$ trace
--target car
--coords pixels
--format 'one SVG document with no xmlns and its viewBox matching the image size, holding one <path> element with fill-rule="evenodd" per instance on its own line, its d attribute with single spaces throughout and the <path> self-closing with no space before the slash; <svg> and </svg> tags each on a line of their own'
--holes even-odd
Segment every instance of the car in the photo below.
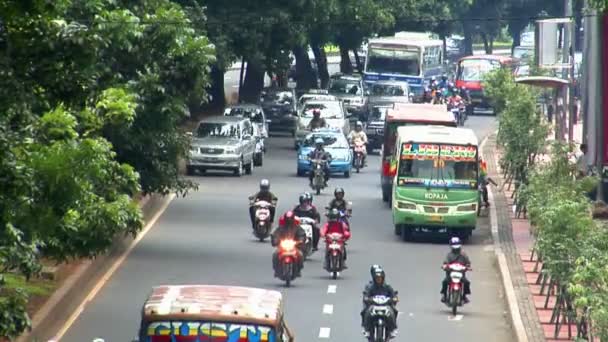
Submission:
<svg viewBox="0 0 608 342">
<path fill-rule="evenodd" d="M 393 108 L 393 105 L 388 105 L 376 105 L 372 107 L 372 111 L 368 119 L 369 120 L 366 125 L 366 134 L 368 138 L 368 144 L 367 148 L 369 152 L 371 152 L 376 149 L 380 149 L 384 141 L 384 128 L 386 116 L 388 110 Z"/>
<path fill-rule="evenodd" d="M 342 174 L 346 177 L 350 177 L 352 168 L 353 153 L 347 140 L 343 133 L 338 129 L 324 128 L 326 129 L 318 129 L 313 132 L 306 135 L 298 149 L 297 176 L 304 176 L 311 171 L 311 167 L 308 155 L 315 147 L 315 139 L 322 138 L 324 142 L 324 149 L 332 156 L 332 160 L 329 166 L 331 174 Z"/>
<path fill-rule="evenodd" d="M 296 149 L 310 132 L 308 126 L 313 117 L 313 110 L 318 109 L 321 111 L 321 117 L 325 119 L 329 127 L 340 129 L 345 136 L 350 132 L 350 124 L 345 111 L 341 102 L 337 100 L 332 101 L 322 100 L 309 100 L 302 107 L 298 115 L 298 127 L 296 132 L 295 143 Z"/>
<path fill-rule="evenodd" d="M 286 88 L 266 88 L 261 92 L 260 104 L 264 111 L 268 124 L 268 133 L 287 133 L 295 137 L 297 118 L 296 94 L 294 89 Z"/>
<path fill-rule="evenodd" d="M 413 95 L 410 90 L 408 83 L 403 81 L 379 81 L 374 83 L 366 90 L 366 94 L 368 97 L 364 121 L 368 121 L 371 113 L 375 105 L 376 106 L 391 105 L 395 103 L 411 103 L 413 99 Z"/>
<path fill-rule="evenodd" d="M 329 94 L 336 96 L 338 99 L 342 100 L 346 110 L 353 115 L 360 116 L 365 108 L 366 102 L 366 98 L 364 95 L 364 87 L 362 78 L 360 76 L 337 74 L 330 77 L 329 90 Z"/>
<path fill-rule="evenodd" d="M 260 105 L 252 104 L 240 104 L 238 105 L 230 106 L 225 109 L 224 114 L 226 116 L 239 116 L 249 118 L 251 122 L 259 127 L 259 132 L 264 138 L 268 138 L 268 124 L 267 119 L 265 113 L 263 109 Z"/>
<path fill-rule="evenodd" d="M 186 166 L 188 175 L 192 175 L 196 171 L 204 172 L 208 170 L 224 170 L 231 171 L 237 176 L 242 176 L 244 172 L 250 175 L 253 170 L 256 141 L 254 137 L 253 125 L 248 118 L 237 116 L 213 116 L 201 120 L 194 131 L 190 134 L 192 138 L 192 142 Z"/>
<path fill-rule="evenodd" d="M 302 110 L 301 109 L 307 101 L 314 100 L 336 101 L 340 101 L 337 97 L 333 95 L 329 95 L 328 90 L 310 90 L 305 93 L 299 97 L 297 106 L 298 110 Z"/>
</svg>

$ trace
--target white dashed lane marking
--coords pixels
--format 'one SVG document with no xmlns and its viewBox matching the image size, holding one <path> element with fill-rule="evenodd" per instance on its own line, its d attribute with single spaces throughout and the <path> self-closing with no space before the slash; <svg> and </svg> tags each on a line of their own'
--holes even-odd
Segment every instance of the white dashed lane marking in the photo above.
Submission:
<svg viewBox="0 0 608 342">
<path fill-rule="evenodd" d="M 459 314 L 458 314 L 454 316 L 451 316 L 453 315 L 448 316 L 448 320 L 451 321 L 459 321 L 463 319 L 463 315 Z"/>
<path fill-rule="evenodd" d="M 328 288 L 327 293 L 331 294 L 335 294 L 337 290 L 337 285 L 329 285 Z"/>
<path fill-rule="evenodd" d="M 325 304 L 323 307 L 323 313 L 326 314 L 330 315 L 333 314 L 334 306 L 330 304 Z"/>
<path fill-rule="evenodd" d="M 329 339 L 330 335 L 331 329 L 327 327 L 321 327 L 319 333 L 319 338 L 328 339 Z"/>
</svg>

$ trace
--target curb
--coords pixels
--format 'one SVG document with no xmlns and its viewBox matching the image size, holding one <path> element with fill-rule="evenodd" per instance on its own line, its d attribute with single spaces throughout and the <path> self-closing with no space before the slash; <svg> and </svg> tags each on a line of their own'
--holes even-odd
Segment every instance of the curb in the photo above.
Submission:
<svg viewBox="0 0 608 342">
<path fill-rule="evenodd" d="M 61 286 L 57 288 L 44 304 L 32 318 L 32 330 L 21 335 L 14 341 L 19 342 L 46 341 L 53 338 L 56 331 L 70 316 L 82 301 L 89 291 L 111 265 L 137 238 L 120 236 L 115 239 L 113 245 L 107 253 L 90 260 L 84 260 L 71 275 L 67 277 Z M 174 196 L 165 196 L 155 194 L 144 197 L 138 203 L 143 213 L 145 223 L 157 214 L 167 200 L 171 201 Z"/>
<path fill-rule="evenodd" d="M 496 208 L 494 205 L 490 207 L 490 221 L 492 237 L 494 245 L 494 249 L 501 275 L 502 283 L 505 293 L 513 329 L 515 332 L 516 338 L 518 342 L 529 342 L 519 308 L 506 258 L 500 244 L 498 233 L 497 214 Z M 494 198 L 494 189 L 491 188 L 488 192 L 488 198 L 491 203 L 495 203 Z M 498 130 L 485 137 L 480 146 L 482 152 L 484 148 L 489 136 L 497 134 Z"/>
</svg>

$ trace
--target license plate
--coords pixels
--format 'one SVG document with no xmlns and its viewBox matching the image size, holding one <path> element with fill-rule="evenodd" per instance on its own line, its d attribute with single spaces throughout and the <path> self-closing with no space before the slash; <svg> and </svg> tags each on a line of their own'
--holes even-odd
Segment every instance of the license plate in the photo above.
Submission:
<svg viewBox="0 0 608 342">
<path fill-rule="evenodd" d="M 429 217 L 429 221 L 434 222 L 441 222 L 443 221 L 443 217 L 440 215 L 432 215 Z"/>
<path fill-rule="evenodd" d="M 217 158 L 204 158 L 203 161 L 206 162 L 217 162 L 220 160 Z"/>
<path fill-rule="evenodd" d="M 483 101 L 480 99 L 473 99 L 472 102 L 475 103 L 480 103 Z"/>
</svg>

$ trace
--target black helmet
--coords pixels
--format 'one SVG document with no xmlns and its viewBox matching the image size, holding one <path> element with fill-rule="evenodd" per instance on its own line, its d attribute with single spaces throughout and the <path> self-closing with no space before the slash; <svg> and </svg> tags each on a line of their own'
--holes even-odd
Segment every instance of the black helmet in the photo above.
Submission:
<svg viewBox="0 0 608 342">
<path fill-rule="evenodd" d="M 343 188 L 339 187 L 335 189 L 334 194 L 337 198 L 338 194 L 341 194 L 343 197 L 345 193 L 345 192 Z"/>
<path fill-rule="evenodd" d="M 302 193 L 299 197 L 299 202 L 301 205 L 305 203 L 308 199 L 307 193 Z"/>
<path fill-rule="evenodd" d="M 444 82 L 445 81 L 448 79 L 447 75 L 443 74 L 442 74 L 441 78 Z"/>
<path fill-rule="evenodd" d="M 305 197 L 306 195 L 306 200 L 312 203 L 313 201 L 313 195 L 309 192 L 304 192 Z"/>
<path fill-rule="evenodd" d="M 339 219 L 340 215 L 338 209 L 334 208 L 332 209 L 331 209 L 327 215 L 329 221 L 335 221 Z"/>
<path fill-rule="evenodd" d="M 372 277 L 372 282 L 376 283 L 376 279 L 378 278 L 381 278 L 381 282 L 384 283 L 385 275 L 385 273 L 382 267 L 382 266 L 375 264 L 377 265 L 372 265 L 370 269 L 371 279 Z"/>
<path fill-rule="evenodd" d="M 269 191 L 270 187 L 270 181 L 267 179 L 262 179 L 260 182 L 260 190 L 263 191 Z"/>
</svg>

